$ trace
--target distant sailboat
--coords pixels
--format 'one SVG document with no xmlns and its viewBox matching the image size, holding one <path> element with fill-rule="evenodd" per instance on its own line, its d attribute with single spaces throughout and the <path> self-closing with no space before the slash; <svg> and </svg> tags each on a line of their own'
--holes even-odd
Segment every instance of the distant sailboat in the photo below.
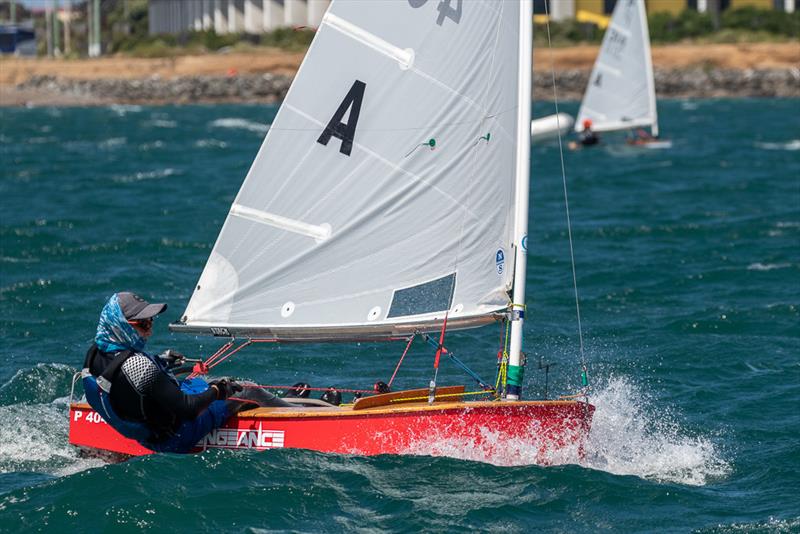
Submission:
<svg viewBox="0 0 800 534">
<path fill-rule="evenodd" d="M 500 443 L 523 445 L 545 464 L 551 452 L 580 445 L 588 432 L 594 407 L 578 397 L 558 400 L 521 400 L 524 359 L 521 350 L 525 303 L 530 138 L 532 1 L 462 0 L 333 1 L 233 204 L 182 318 L 170 328 L 177 332 L 214 335 L 231 339 L 206 362 L 209 367 L 252 343 L 405 340 L 425 338 L 436 348 L 429 387 L 362 397 L 347 405 L 302 402 L 294 407 L 264 407 L 241 412 L 198 444 L 198 449 L 291 447 L 357 454 L 409 453 L 431 441 L 447 440 L 491 452 Z M 482 381 L 444 346 L 445 331 L 498 323 L 506 325 L 506 345 L 486 356 L 500 367 L 496 380 Z M 76 445 L 131 454 L 150 452 L 101 424 L 86 404 L 72 403 L 70 441 Z M 439 359 L 461 366 L 478 383 L 478 391 L 436 384 Z"/>
<path fill-rule="evenodd" d="M 583 131 L 587 122 L 591 124 L 591 130 L 595 132 L 608 132 L 650 127 L 652 136 L 635 142 L 651 148 L 668 148 L 672 142 L 658 140 L 659 132 L 654 79 L 648 26 L 644 0 L 618 0 L 615 7 L 587 86 L 575 124 L 575 131 L 579 133 Z"/>
</svg>

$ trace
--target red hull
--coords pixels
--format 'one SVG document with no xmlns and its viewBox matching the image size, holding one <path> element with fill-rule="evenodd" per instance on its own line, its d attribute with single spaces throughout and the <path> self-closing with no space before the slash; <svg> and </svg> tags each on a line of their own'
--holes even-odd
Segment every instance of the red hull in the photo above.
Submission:
<svg viewBox="0 0 800 534">
<path fill-rule="evenodd" d="M 500 464 L 560 463 L 580 458 L 583 441 L 588 434 L 594 406 L 578 401 L 528 401 L 515 403 L 493 402 L 437 402 L 431 406 L 421 403 L 356 410 L 349 408 L 259 408 L 230 419 L 225 426 L 212 432 L 198 446 L 197 451 L 208 448 L 243 449 L 299 448 L 327 452 L 367 455 L 386 454 L 422 454 L 454 456 Z M 108 425 L 87 404 L 72 404 L 70 411 L 70 442 L 81 447 L 130 455 L 142 455 L 152 453 L 134 441 L 124 438 Z"/>
</svg>

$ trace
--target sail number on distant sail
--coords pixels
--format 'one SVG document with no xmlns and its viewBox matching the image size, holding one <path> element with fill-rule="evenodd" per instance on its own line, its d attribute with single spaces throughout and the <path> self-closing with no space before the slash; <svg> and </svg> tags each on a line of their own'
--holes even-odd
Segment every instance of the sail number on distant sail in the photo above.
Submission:
<svg viewBox="0 0 800 534">
<path fill-rule="evenodd" d="M 619 59 L 627 43 L 627 39 L 624 35 L 612 28 L 610 28 L 610 34 L 608 38 L 608 53 Z"/>
</svg>

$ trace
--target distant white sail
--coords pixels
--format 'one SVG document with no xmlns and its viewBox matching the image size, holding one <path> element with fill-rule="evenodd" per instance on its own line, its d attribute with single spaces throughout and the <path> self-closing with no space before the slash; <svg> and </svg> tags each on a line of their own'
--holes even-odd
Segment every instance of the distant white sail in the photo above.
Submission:
<svg viewBox="0 0 800 534">
<path fill-rule="evenodd" d="M 582 102 L 575 125 L 575 130 L 579 132 L 584 129 L 584 121 L 588 119 L 592 121 L 592 130 L 600 132 L 627 129 L 652 125 L 654 135 L 658 135 L 655 89 L 648 27 L 644 0 L 618 0 L 607 29 Z"/>
<path fill-rule="evenodd" d="M 513 238 L 520 8 L 517 1 L 441 0 L 352 1 L 334 0 L 326 14 L 292 86 L 234 202 L 177 330 L 272 336 L 282 339 L 321 339 L 389 335 L 429 326 L 449 312 L 448 324 L 456 328 L 483 324 L 509 305 L 508 291 L 513 281 Z"/>
</svg>

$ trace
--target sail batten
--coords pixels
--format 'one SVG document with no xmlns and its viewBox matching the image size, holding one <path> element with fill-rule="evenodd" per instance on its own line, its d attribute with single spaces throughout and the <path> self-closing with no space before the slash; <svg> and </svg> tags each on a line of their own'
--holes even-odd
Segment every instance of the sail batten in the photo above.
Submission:
<svg viewBox="0 0 800 534">
<path fill-rule="evenodd" d="M 575 125 L 575 131 L 582 132 L 587 120 L 591 121 L 591 129 L 598 132 L 605 132 L 645 126 L 651 126 L 655 135 L 658 130 L 654 81 L 650 51 L 650 45 L 644 0 L 619 0 L 616 4 L 608 27 L 605 34 L 584 95 Z"/>
<path fill-rule="evenodd" d="M 234 204 L 231 209 L 230 214 L 237 216 L 253 221 L 258 222 L 310 237 L 320 241 L 329 238 L 331 234 L 331 227 L 326 223 L 319 225 L 315 225 L 304 222 L 283 217 L 279 215 L 249 208 L 245 206 Z"/>
<path fill-rule="evenodd" d="M 383 336 L 412 328 L 435 329 L 444 313 L 452 314 L 456 327 L 473 327 L 492 321 L 510 305 L 508 290 L 514 277 L 514 204 L 516 181 L 519 11 L 517 1 L 475 0 L 454 11 L 438 9 L 436 2 L 334 0 L 235 200 L 177 330 L 279 333 L 283 339 L 314 338 L 313 331 Z"/>
<path fill-rule="evenodd" d="M 387 42 L 379 37 L 368 32 L 331 13 L 327 13 L 322 22 L 339 31 L 382 53 L 395 60 L 399 63 L 401 68 L 407 69 L 413 65 L 414 51 L 408 48 L 404 49 Z"/>
</svg>

